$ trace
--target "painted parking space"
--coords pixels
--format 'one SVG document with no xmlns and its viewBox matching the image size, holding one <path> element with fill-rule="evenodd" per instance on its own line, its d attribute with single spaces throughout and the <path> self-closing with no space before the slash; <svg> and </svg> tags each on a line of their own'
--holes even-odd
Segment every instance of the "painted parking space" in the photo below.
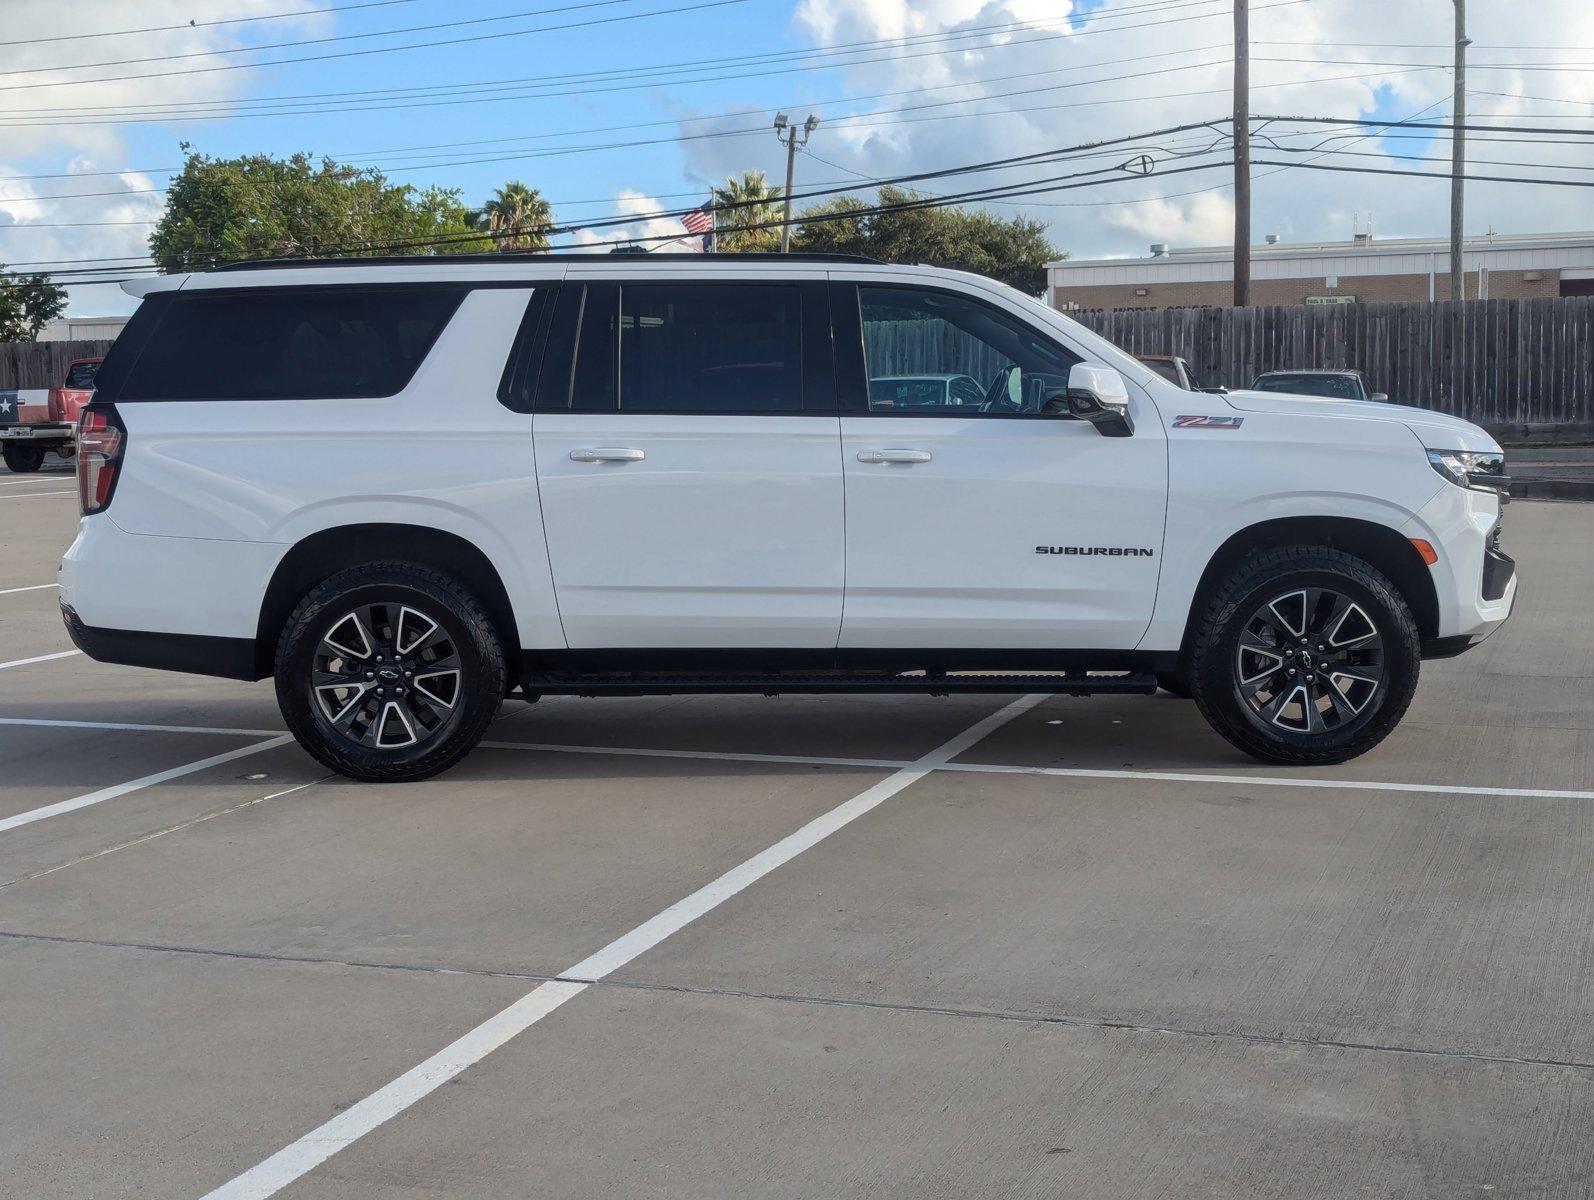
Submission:
<svg viewBox="0 0 1594 1200">
<path fill-rule="evenodd" d="M 592 1194 L 1111 1194 L 1110 1181 L 1231 1194 L 1302 1194 L 1327 1173 L 1352 1191 L 1532 1187 L 1566 1194 L 1585 1173 L 1594 1061 L 1586 987 L 1594 781 L 1587 686 L 1594 643 L 1578 585 L 1590 567 L 1557 561 L 1555 548 L 1594 529 L 1574 506 L 1524 505 L 1507 513 L 1529 588 L 1510 625 L 1468 657 L 1430 665 L 1408 720 L 1372 755 L 1338 766 L 1297 773 L 1239 758 L 1185 702 L 1162 696 L 1010 703 L 1011 697 L 672 697 L 507 703 L 484 748 L 443 778 L 399 788 L 334 781 L 294 745 L 261 746 L 281 727 L 271 686 L 105 666 L 63 652 L 49 588 L 0 596 L 32 664 L 0 671 L 0 793 L 21 812 L 140 784 L 0 834 L 0 939 L 6 1004 L 26 1013 L 0 1079 L 10 1092 L 58 1079 L 53 1104 L 5 1117 L 22 1190 L 91 1196 L 111 1177 L 146 1195 L 487 1195 L 537 1189 Z M 24 536 L 14 587 L 50 578 L 73 525 L 67 508 Z M 997 715 L 940 770 L 903 767 Z M 1107 778 L 1020 773 L 1030 766 L 1107 772 Z"/>
<path fill-rule="evenodd" d="M 440 1036 L 471 1026 L 523 988 L 517 982 L 476 976 L 423 974 L 0 937 L 0 1092 L 16 1101 L 0 1106 L 5 1188 L 11 1196 L 104 1196 L 108 1180 L 127 1195 L 172 1197 L 197 1196 L 215 1182 L 220 1163 L 264 1153 L 307 1121 L 325 1117 L 404 1066 Z"/>
<path fill-rule="evenodd" d="M 338 779 L 9 890 L 5 918 L 13 929 L 62 936 L 398 965 L 553 975 L 748 856 L 875 782 L 882 773 L 830 768 L 679 762 L 486 750 L 472 757 L 449 783 L 361 787 Z"/>
<path fill-rule="evenodd" d="M 1592 1107 L 1587 1074 L 1559 1068 L 1273 1044 L 783 1000 L 599 988 L 472 1070 L 466 1086 L 444 1088 L 278 1194 L 285 1200 L 375 1200 L 398 1195 L 715 1196 L 872 1196 L 958 1200 L 970 1196 L 1091 1196 L 1504 1195 L 1525 1179 L 1545 1195 L 1575 1195 L 1591 1166 L 1588 1142 L 1575 1132 Z"/>
<path fill-rule="evenodd" d="M 1594 802 L 1325 791 L 937 773 L 827 846 L 619 972 L 626 982 L 1164 1027 L 1220 1036 L 1263 1037 L 1594 1063 L 1594 999 L 1586 985 L 1593 902 L 1582 882 L 1594 868 Z"/>
</svg>

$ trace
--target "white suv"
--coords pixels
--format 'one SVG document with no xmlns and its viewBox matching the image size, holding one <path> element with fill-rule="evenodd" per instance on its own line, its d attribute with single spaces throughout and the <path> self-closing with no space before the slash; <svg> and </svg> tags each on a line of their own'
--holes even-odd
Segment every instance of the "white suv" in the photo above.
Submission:
<svg viewBox="0 0 1594 1200">
<path fill-rule="evenodd" d="M 1193 698 L 1213 728 L 1246 753 L 1278 763 L 1327 764 L 1363 753 L 1390 732 L 1413 698 L 1421 658 L 1457 654 L 1503 623 L 1516 596 L 1513 563 L 1497 549 L 1504 480 L 1500 447 L 1473 424 L 1416 409 L 1270 394 L 1187 392 L 1052 309 L 981 276 L 841 258 L 657 256 L 442 258 L 257 265 L 140 283 L 144 302 L 106 359 L 78 438 L 83 520 L 59 574 L 72 639 L 95 659 L 253 680 L 272 675 L 287 726 L 322 763 L 358 779 L 418 779 L 450 766 L 472 749 L 506 696 L 730 692 L 1152 692 L 1158 685 Z M 900 404 L 873 380 L 971 376 L 983 393 L 932 406 Z"/>
</svg>

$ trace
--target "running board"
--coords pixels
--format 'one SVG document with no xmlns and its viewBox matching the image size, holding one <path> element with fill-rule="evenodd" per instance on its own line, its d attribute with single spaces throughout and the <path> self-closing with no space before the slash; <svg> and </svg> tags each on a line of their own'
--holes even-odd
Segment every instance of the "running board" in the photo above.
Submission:
<svg viewBox="0 0 1594 1200">
<path fill-rule="evenodd" d="M 519 688 L 524 695 L 625 696 L 684 694 L 915 694 L 1004 694 L 1037 692 L 1081 696 L 1100 693 L 1153 694 L 1159 686 L 1152 672 L 1066 673 L 1034 674 L 941 674 L 853 675 L 841 674 L 719 675 L 608 674 L 587 676 L 527 676 Z"/>
</svg>

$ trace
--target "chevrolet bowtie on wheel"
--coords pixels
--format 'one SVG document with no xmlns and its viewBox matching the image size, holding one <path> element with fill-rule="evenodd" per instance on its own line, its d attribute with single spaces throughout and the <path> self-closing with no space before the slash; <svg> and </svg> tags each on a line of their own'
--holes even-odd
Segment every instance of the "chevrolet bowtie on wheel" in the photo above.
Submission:
<svg viewBox="0 0 1594 1200">
<path fill-rule="evenodd" d="M 274 682 L 287 727 L 318 761 L 358 780 L 416 781 L 449 767 L 475 747 L 504 698 L 701 693 L 1167 693 L 1187 699 L 1238 750 L 1274 763 L 1324 765 L 1366 752 L 1394 730 L 1416 690 L 1422 659 L 1460 654 L 1507 620 L 1519 585 L 1499 535 L 1507 484 L 1500 446 L 1471 423 L 1409 407 L 1265 392 L 1187 391 L 1064 316 L 988 278 L 841 256 L 498 255 L 253 264 L 129 283 L 143 302 L 100 368 L 75 435 L 82 522 L 60 570 L 62 612 L 75 643 L 98 660 Z"/>
</svg>

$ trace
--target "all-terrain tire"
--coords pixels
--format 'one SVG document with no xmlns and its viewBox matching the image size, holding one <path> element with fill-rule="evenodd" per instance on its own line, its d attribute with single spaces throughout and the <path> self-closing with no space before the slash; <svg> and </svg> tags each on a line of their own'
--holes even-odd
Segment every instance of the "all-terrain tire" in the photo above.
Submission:
<svg viewBox="0 0 1594 1200">
<path fill-rule="evenodd" d="M 293 610 L 279 638 L 274 665 L 277 698 L 287 726 L 307 752 L 332 770 L 358 781 L 405 782 L 426 779 L 456 764 L 481 740 L 507 692 L 504 649 L 489 617 L 478 599 L 450 574 L 405 562 L 381 562 L 346 568 L 312 589 Z M 380 665 L 387 674 L 400 670 L 379 701 L 374 695 L 358 701 L 362 706 L 378 705 L 377 741 L 386 723 L 420 738 L 414 745 L 360 744 L 329 719 L 360 686 L 374 689 L 386 680 L 367 677 L 363 667 Z M 419 658 L 436 652 L 444 646 L 459 672 L 453 683 L 453 704 L 447 707 L 416 694 L 415 680 L 403 677 L 403 668 L 427 672 Z M 329 665 L 342 672 L 354 667 L 349 688 L 318 693 L 311 682 L 328 678 Z M 428 621 L 439 627 L 412 659 L 396 652 Z M 331 635 L 354 648 L 346 661 L 328 656 L 325 641 Z M 334 634 L 334 630 L 356 612 L 366 616 Z M 389 717 L 387 704 L 415 706 Z M 446 699 L 450 693 L 438 679 L 436 694 Z M 436 725 L 422 729 L 422 719 L 436 716 Z M 385 630 L 379 615 L 393 613 Z M 358 654 L 362 637 L 369 655 Z M 419 617 L 397 616 L 401 608 Z"/>
<path fill-rule="evenodd" d="M 1343 762 L 1373 749 L 1398 723 L 1410 704 L 1418 682 L 1421 656 L 1420 636 L 1408 605 L 1388 578 L 1356 556 L 1327 546 L 1295 546 L 1263 549 L 1248 555 L 1204 600 L 1191 650 L 1188 677 L 1193 698 L 1208 723 L 1232 744 L 1251 756 L 1269 762 L 1294 765 L 1321 765 Z M 1334 727 L 1311 734 L 1264 720 L 1243 695 L 1237 665 L 1241 636 L 1253 615 L 1275 597 L 1308 589 L 1330 589 L 1361 607 L 1381 638 L 1382 678 L 1355 716 Z"/>
</svg>

